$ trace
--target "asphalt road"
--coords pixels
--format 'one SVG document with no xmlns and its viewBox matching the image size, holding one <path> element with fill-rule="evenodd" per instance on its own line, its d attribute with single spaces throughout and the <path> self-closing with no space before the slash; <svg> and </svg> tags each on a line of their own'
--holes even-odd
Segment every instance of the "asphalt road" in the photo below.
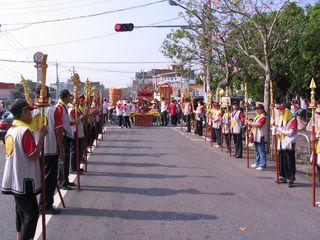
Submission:
<svg viewBox="0 0 320 240">
<path fill-rule="evenodd" d="M 210 148 L 210 143 L 192 134 L 181 133 L 179 128 L 152 127 L 127 129 L 109 128 L 104 138 L 89 160 L 88 171 L 81 179 L 81 191 L 69 191 L 64 198 L 68 208 L 63 210 L 62 214 L 54 216 L 47 225 L 47 240 L 59 239 L 78 240 L 86 239 L 153 240 L 181 239 L 185 240 L 204 239 L 222 240 L 243 239 L 268 239 L 272 240 L 293 239 L 319 239 L 320 208 L 311 208 L 310 179 L 297 175 L 297 188 L 290 189 L 285 185 L 275 185 L 273 169 L 261 172 L 247 168 L 244 159 L 235 159 L 215 148 Z M 12 222 L 6 223 L 8 228 L 1 227 L 1 232 L 5 232 L 12 237 L 0 239 L 13 239 L 12 230 L 13 216 L 8 213 L 1 216 L 2 221 L 8 221 L 2 217 L 7 216 Z M 5 198 L 7 205 L 1 212 L 13 211 L 13 207 L 8 207 L 8 203 L 13 203 L 11 198 Z"/>
<path fill-rule="evenodd" d="M 217 149 L 211 149 L 208 143 L 191 134 L 182 135 L 179 129 L 165 128 L 144 128 L 124 129 L 110 128 L 104 139 L 89 160 L 88 173 L 82 177 L 82 192 L 70 191 L 65 198 L 68 207 L 61 215 L 53 217 L 48 224 L 47 235 L 49 239 L 117 239 L 125 240 L 134 239 L 138 240 L 165 239 L 227 239 L 319 239 L 320 209 L 310 207 L 310 180 L 298 175 L 296 188 L 290 189 L 285 185 L 275 185 L 273 169 L 262 172 L 246 168 L 243 160 L 231 158 Z"/>
<path fill-rule="evenodd" d="M 14 207 L 15 205 L 13 196 L 11 196 L 0 194 L 0 239 L 15 239 L 15 214 Z M 2 179 L 5 162 L 5 154 L 4 145 L 1 141 L 0 146 L 0 159 L 1 163 L 0 176 L 0 180 L 2 184 Z"/>
</svg>

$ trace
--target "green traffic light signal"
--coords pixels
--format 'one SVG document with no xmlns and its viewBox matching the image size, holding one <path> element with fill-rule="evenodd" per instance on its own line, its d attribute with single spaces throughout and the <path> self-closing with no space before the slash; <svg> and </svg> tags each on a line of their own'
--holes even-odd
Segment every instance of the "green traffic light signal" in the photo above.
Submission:
<svg viewBox="0 0 320 240">
<path fill-rule="evenodd" d="M 134 24 L 130 23 L 117 23 L 115 26 L 115 31 L 117 32 L 121 32 L 132 31 L 134 28 Z"/>
</svg>

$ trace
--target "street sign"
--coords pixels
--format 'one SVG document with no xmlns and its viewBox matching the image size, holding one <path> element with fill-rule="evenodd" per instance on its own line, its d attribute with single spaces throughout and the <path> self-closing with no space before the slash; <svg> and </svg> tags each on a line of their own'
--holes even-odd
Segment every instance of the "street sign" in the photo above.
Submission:
<svg viewBox="0 0 320 240">
<path fill-rule="evenodd" d="M 41 52 L 36 52 L 33 57 L 34 61 L 36 64 L 37 65 L 34 67 L 39 68 L 41 67 L 42 60 L 44 56 L 45 55 Z"/>
</svg>

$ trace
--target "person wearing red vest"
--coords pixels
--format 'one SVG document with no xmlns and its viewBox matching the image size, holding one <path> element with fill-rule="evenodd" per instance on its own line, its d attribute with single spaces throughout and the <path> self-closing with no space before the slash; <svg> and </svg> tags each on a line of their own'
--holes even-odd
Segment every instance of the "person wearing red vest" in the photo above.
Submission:
<svg viewBox="0 0 320 240">
<path fill-rule="evenodd" d="M 256 153 L 256 160 L 255 164 L 252 164 L 251 167 L 256 168 L 256 170 L 260 171 L 265 169 L 266 167 L 266 159 L 265 146 L 266 142 L 265 138 L 266 128 L 266 119 L 267 121 L 266 113 L 262 104 L 257 104 L 255 108 L 256 108 L 256 112 L 257 114 L 254 119 L 253 121 L 249 121 L 248 124 L 250 128 L 251 126 L 251 132 L 253 135 L 253 141 Z"/>
<path fill-rule="evenodd" d="M 295 143 L 297 132 L 297 121 L 295 117 L 291 114 L 290 110 L 279 104 L 276 108 L 280 112 L 280 117 L 278 125 L 274 127 L 275 134 L 278 134 L 278 147 L 277 145 L 278 152 L 279 164 L 280 170 L 280 174 L 279 172 L 280 178 L 279 183 L 288 183 L 288 187 L 294 187 L 294 183 L 296 170 L 295 159 Z"/>
<path fill-rule="evenodd" d="M 242 158 L 242 124 L 244 121 L 245 117 L 243 113 L 239 109 L 237 102 L 233 102 L 232 107 L 232 111 L 230 115 L 231 133 L 233 137 L 234 141 L 235 149 L 235 153 L 233 156 L 237 158 Z"/>
</svg>

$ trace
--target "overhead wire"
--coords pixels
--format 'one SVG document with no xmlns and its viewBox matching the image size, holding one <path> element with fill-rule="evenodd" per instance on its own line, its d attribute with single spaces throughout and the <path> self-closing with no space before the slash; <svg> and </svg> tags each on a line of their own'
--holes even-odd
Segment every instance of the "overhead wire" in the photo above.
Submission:
<svg viewBox="0 0 320 240">
<path fill-rule="evenodd" d="M 118 32 L 114 32 L 112 33 L 104 34 L 90 37 L 74 40 L 57 43 L 48 44 L 40 45 L 36 46 L 26 47 L 26 49 L 30 49 L 46 47 L 53 47 L 62 45 L 71 44 L 84 41 L 101 38 L 112 36 L 120 33 Z M 167 22 L 183 18 L 183 16 L 179 16 L 174 18 L 158 22 L 147 25 L 147 26 L 151 26 Z M 0 51 L 11 51 L 11 49 L 0 49 Z M 142 28 L 138 28 L 137 30 L 141 29 Z M 8 32 L 8 29 L 7 31 L 4 32 Z"/>
<path fill-rule="evenodd" d="M 0 25 L 31 25 L 40 24 L 57 22 L 68 21 L 78 19 L 94 17 L 108 14 L 113 13 L 121 12 L 149 6 L 167 1 L 165 0 L 161 0 L 157 1 L 144 4 L 134 6 L 120 9 L 114 10 L 91 14 L 65 18 L 46 20 L 30 22 L 10 23 L 4 23 Z"/>
<path fill-rule="evenodd" d="M 1 13 L 1 16 L 9 16 L 22 15 L 20 14 L 27 15 L 40 14 L 50 12 L 54 12 L 56 11 L 69 9 L 78 8 L 82 7 L 95 5 L 112 1 L 113 0 L 105 0 L 101 1 L 92 3 L 79 5 L 75 6 L 70 6 L 61 8 L 57 8 L 53 9 L 41 10 L 39 13 L 39 9 L 37 12 L 33 11 L 25 12 L 7 13 Z M 1 10 L 3 10 L 2 8 Z"/>
</svg>

